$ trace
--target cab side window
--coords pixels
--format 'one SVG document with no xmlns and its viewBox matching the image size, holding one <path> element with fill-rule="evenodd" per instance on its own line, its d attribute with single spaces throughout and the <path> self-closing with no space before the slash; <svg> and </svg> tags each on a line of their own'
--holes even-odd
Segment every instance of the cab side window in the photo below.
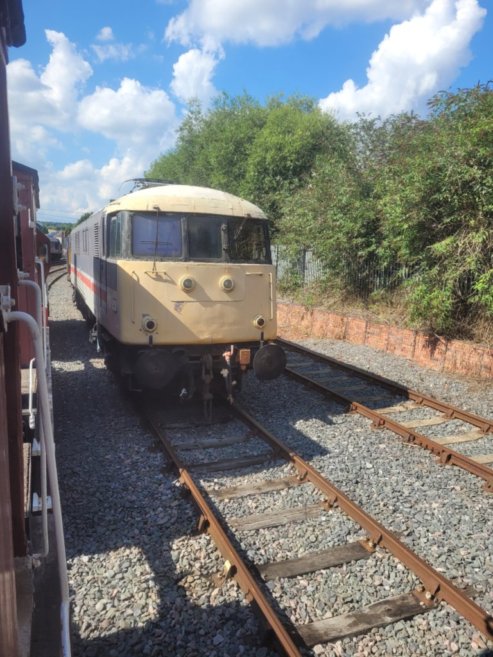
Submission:
<svg viewBox="0 0 493 657">
<path fill-rule="evenodd" d="M 110 215 L 107 219 L 108 223 L 108 257 L 120 257 L 122 254 L 122 215 L 120 214 Z"/>
</svg>

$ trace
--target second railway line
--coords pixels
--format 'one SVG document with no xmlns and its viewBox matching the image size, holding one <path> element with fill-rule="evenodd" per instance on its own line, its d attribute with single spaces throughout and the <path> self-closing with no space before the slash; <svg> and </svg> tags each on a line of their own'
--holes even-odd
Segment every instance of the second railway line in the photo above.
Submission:
<svg viewBox="0 0 493 657">
<path fill-rule="evenodd" d="M 291 361 L 286 373 L 297 380 L 310 386 L 340 403 L 347 409 L 370 419 L 376 428 L 387 428 L 410 444 L 417 445 L 432 452 L 442 464 L 455 465 L 484 479 L 486 492 L 493 492 L 493 418 L 476 415 L 460 407 L 412 389 L 399 383 L 329 357 L 291 342 L 279 340 L 280 344 L 291 351 Z"/>
</svg>

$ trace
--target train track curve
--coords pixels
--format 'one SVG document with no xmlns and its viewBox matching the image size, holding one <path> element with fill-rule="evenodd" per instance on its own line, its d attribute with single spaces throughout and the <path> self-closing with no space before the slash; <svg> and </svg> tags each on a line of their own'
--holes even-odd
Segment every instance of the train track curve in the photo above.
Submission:
<svg viewBox="0 0 493 657">
<path fill-rule="evenodd" d="M 55 283 L 62 279 L 67 277 L 67 269 L 66 264 L 64 265 L 50 268 L 47 279 L 47 283 L 48 291 L 52 288 Z"/>
</svg>

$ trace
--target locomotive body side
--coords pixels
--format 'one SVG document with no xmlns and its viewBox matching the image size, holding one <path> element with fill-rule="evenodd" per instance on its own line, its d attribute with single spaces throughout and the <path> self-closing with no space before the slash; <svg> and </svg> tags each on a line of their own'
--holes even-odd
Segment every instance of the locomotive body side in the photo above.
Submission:
<svg viewBox="0 0 493 657">
<path fill-rule="evenodd" d="M 181 371 L 200 370 L 204 357 L 210 356 L 210 368 L 216 372 L 230 370 L 236 379 L 254 364 L 254 359 L 265 342 L 277 338 L 275 270 L 271 263 L 267 221 L 259 208 L 236 197 L 213 190 L 184 186 L 172 185 L 140 191 L 123 197 L 72 230 L 70 250 L 70 271 L 78 305 L 88 320 L 93 319 L 98 341 L 120 373 L 136 376 L 138 386 L 160 388 Z M 255 370 L 261 378 L 272 378 L 282 370 L 284 356 L 277 345 L 271 345 L 256 362 L 263 365 Z"/>
<path fill-rule="evenodd" d="M 79 308 L 86 319 L 100 321 L 100 310 L 102 299 L 106 297 L 106 292 L 101 285 L 97 273 L 99 269 L 101 256 L 98 238 L 102 227 L 103 212 L 98 212 L 89 217 L 82 225 L 73 229 L 70 237 L 67 258 L 70 281 L 74 289 L 74 294 Z"/>
</svg>

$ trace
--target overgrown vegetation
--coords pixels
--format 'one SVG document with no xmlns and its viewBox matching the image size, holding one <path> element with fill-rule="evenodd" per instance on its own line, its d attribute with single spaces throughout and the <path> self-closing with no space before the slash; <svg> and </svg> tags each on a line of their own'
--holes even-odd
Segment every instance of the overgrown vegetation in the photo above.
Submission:
<svg viewBox="0 0 493 657">
<path fill-rule="evenodd" d="M 323 266 L 324 275 L 317 281 L 316 291 L 319 299 L 345 296 L 368 305 L 398 300 L 400 317 L 409 322 L 449 336 L 471 337 L 474 326 L 489 326 L 493 317 L 493 91 L 487 84 L 453 93 L 443 92 L 431 99 L 429 116 L 424 120 L 413 114 L 399 114 L 382 121 L 363 117 L 351 124 L 343 124 L 319 110 L 315 103 L 307 98 L 272 99 L 264 107 L 246 95 L 236 98 L 222 96 L 208 113 L 194 103 L 181 126 L 176 148 L 156 161 L 146 175 L 219 188 L 245 197 L 263 207 L 271 219 L 276 243 L 282 245 L 294 267 L 287 272 L 285 282 L 294 290 L 300 283 L 296 267 L 302 249 L 310 250 Z M 398 277 L 372 295 L 361 291 L 361 274 L 370 267 L 410 272 L 406 277 Z"/>
</svg>

